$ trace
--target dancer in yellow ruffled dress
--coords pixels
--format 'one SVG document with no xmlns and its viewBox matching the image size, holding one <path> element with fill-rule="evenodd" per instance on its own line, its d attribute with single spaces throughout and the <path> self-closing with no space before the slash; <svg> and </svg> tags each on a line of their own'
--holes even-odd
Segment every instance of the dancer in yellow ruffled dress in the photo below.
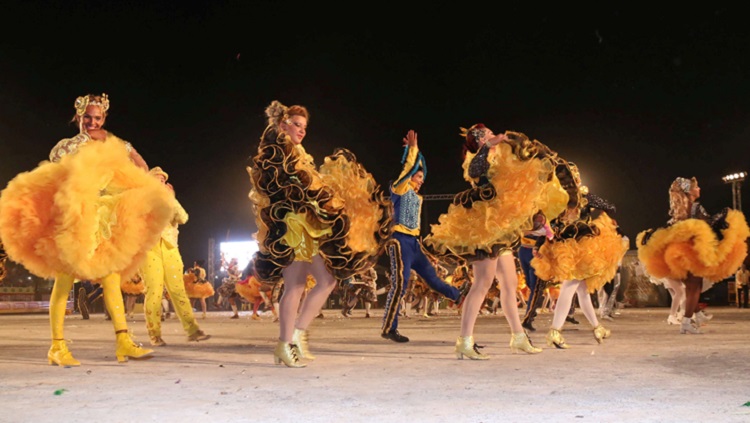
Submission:
<svg viewBox="0 0 750 423">
<path fill-rule="evenodd" d="M 693 318 L 698 309 L 699 300 L 705 278 L 708 282 L 716 282 L 731 276 L 738 270 L 747 255 L 748 247 L 746 241 L 750 234 L 744 214 L 740 211 L 726 208 L 711 217 L 698 201 L 700 190 L 696 178 L 677 177 L 672 183 L 669 190 L 671 218 L 666 227 L 646 230 L 638 234 L 636 240 L 638 251 L 638 257 L 649 275 L 656 278 L 670 278 L 683 281 L 685 288 L 685 305 L 679 333 L 700 334 L 700 322 L 695 322 Z"/>
<path fill-rule="evenodd" d="M 447 260 L 472 263 L 474 281 L 462 306 L 461 331 L 455 345 L 455 352 L 458 358 L 467 357 L 484 361 L 488 356 L 479 352 L 473 336 L 476 319 L 493 281 L 497 278 L 501 294 L 501 306 L 511 330 L 510 348 L 513 352 L 540 353 L 541 349 L 533 346 L 521 323 L 517 303 L 518 275 L 513 251 L 518 245 L 524 230 L 531 229 L 533 216 L 541 209 L 547 214 L 559 212 L 567 201 L 567 196 L 556 179 L 554 171 L 557 155 L 541 142 L 529 140 L 524 134 L 510 131 L 497 135 L 481 123 L 462 130 L 464 141 L 464 177 L 473 187 L 456 195 L 447 212 L 439 217 L 439 223 L 431 226 L 431 234 L 423 241 L 431 251 Z"/>
<path fill-rule="evenodd" d="M 146 291 L 141 274 L 137 274 L 129 279 L 125 279 L 121 280 L 121 288 L 124 298 L 125 311 L 127 318 L 132 319 L 134 316 L 135 305 L 139 296 L 143 295 Z"/>
<path fill-rule="evenodd" d="M 562 185 L 568 193 L 569 199 L 566 210 L 549 222 L 554 234 L 551 240 L 545 237 L 540 238 L 538 250 L 531 262 L 537 275 L 541 279 L 560 284 L 560 293 L 556 305 L 551 327 L 546 336 L 547 344 L 559 348 L 569 348 L 561 333 L 576 293 L 582 311 L 592 327 L 595 340 L 600 343 L 612 333 L 598 322 L 590 295 L 614 277 L 620 262 L 628 249 L 628 242 L 621 234 L 616 223 L 609 215 L 615 212 L 615 207 L 603 199 L 588 192 L 588 188 L 582 185 L 578 169 L 575 164 L 561 159 L 557 166 L 556 173 Z"/>
<path fill-rule="evenodd" d="M 16 175 L 0 195 L 0 234 L 10 259 L 23 265 L 38 277 L 55 279 L 50 299 L 50 317 L 52 345 L 48 353 L 49 363 L 64 366 L 80 366 L 68 349 L 63 332 L 67 301 L 75 279 L 99 281 L 104 290 L 104 300 L 116 333 L 116 356 L 118 361 L 149 356 L 154 351 L 142 348 L 133 342 L 126 321 L 120 281 L 134 276 L 150 247 L 154 245 L 171 217 L 172 211 L 169 191 L 147 171 L 147 165 L 131 145 L 103 129 L 110 103 L 108 97 L 89 94 L 78 98 L 75 103 L 76 114 L 73 119 L 81 131 L 75 137 L 61 140 L 51 151 L 50 158 L 33 170 Z"/>
<path fill-rule="evenodd" d="M 199 261 L 195 261 L 193 265 L 183 276 L 183 280 L 187 294 L 190 299 L 198 299 L 200 303 L 202 312 L 202 318 L 206 319 L 207 308 L 206 299 L 215 296 L 215 290 L 212 284 L 207 279 L 207 275 L 202 260 Z"/>
<path fill-rule="evenodd" d="M 278 282 L 283 276 L 284 288 L 279 311 L 280 335 L 274 354 L 275 363 L 294 367 L 306 366 L 299 358 L 314 359 L 308 348 L 308 326 L 318 314 L 339 280 L 343 280 L 373 266 L 390 231 L 390 206 L 371 174 L 365 171 L 349 150 L 338 148 L 318 169 L 301 144 L 307 133 L 309 114 L 305 107 L 297 105 L 288 107 L 274 100 L 266 109 L 268 125 L 261 138 L 257 153 L 252 159 L 252 166 L 248 168 L 252 185 L 250 194 L 258 230 L 259 251 L 255 256 L 255 275 L 262 282 Z M 317 281 L 315 287 L 309 292 L 297 314 L 309 274 Z"/>
</svg>

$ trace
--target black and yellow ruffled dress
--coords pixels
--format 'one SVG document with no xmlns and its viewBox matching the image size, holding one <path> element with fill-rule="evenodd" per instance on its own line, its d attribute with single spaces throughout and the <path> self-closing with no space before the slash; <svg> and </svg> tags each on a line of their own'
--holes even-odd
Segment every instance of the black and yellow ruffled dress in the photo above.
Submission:
<svg viewBox="0 0 750 423">
<path fill-rule="evenodd" d="M 277 127 L 269 126 L 263 133 L 257 154 L 252 159 L 252 166 L 248 168 L 252 185 L 250 195 L 258 231 L 256 235 L 260 249 L 255 256 L 255 274 L 263 282 L 278 282 L 282 276 L 282 270 L 294 261 L 310 261 L 317 253 L 322 257 L 327 268 L 336 279 L 342 280 L 373 267 L 391 232 L 392 213 L 390 203 L 384 196 L 380 187 L 349 150 L 337 148 L 317 170 L 312 158 L 301 145 L 294 145 L 286 134 L 278 132 Z"/>
<path fill-rule="evenodd" d="M 183 280 L 186 292 L 189 298 L 208 298 L 215 295 L 215 291 L 213 286 L 206 278 L 206 271 L 201 268 L 191 268 L 188 272 L 184 273 Z"/>
<path fill-rule="evenodd" d="M 26 267 L 32 273 L 43 278 L 53 278 L 58 274 L 67 274 L 77 279 L 94 281 L 117 272 L 126 280 L 136 274 L 149 249 L 158 241 L 162 231 L 172 218 L 171 192 L 154 177 L 131 162 L 126 142 L 109 133 L 107 140 L 78 143 L 75 154 L 63 154 L 57 162 L 45 161 L 33 170 L 17 175 L 0 194 L 0 237 L 10 258 Z M 57 145 L 66 145 L 66 141 L 75 139 L 65 139 Z"/>
<path fill-rule="evenodd" d="M 547 215 L 557 215 L 563 210 L 568 200 L 568 195 L 562 188 L 555 174 L 557 155 L 546 146 L 538 141 L 531 141 L 523 133 L 505 132 L 510 141 L 501 143 L 488 151 L 480 150 L 477 154 L 485 154 L 488 167 L 484 175 L 474 179 L 470 175 L 471 164 L 476 155 L 468 152 L 463 164 L 464 177 L 473 187 L 457 194 L 447 212 L 439 216 L 437 224 L 431 225 L 431 233 L 425 238 L 424 243 L 426 249 L 446 262 L 456 264 L 497 256 L 502 252 L 516 247 L 524 230 L 531 229 L 533 215 L 541 209 Z"/>
<path fill-rule="evenodd" d="M 710 282 L 718 282 L 733 275 L 741 265 L 747 256 L 748 248 L 746 240 L 750 235 L 750 230 L 742 212 L 727 208 L 707 220 L 694 217 L 678 221 L 664 227 L 642 231 L 637 236 L 636 240 L 639 258 L 649 275 L 658 278 L 686 279 L 688 272 Z"/>
<path fill-rule="evenodd" d="M 545 241 L 539 249 L 539 256 L 532 259 L 531 264 L 538 278 L 553 283 L 560 283 L 571 280 L 581 280 L 585 282 L 589 292 L 595 292 L 614 277 L 621 261 L 628 249 L 628 240 L 621 235 L 616 223 L 607 213 L 614 213 L 614 207 L 599 197 L 588 193 L 588 189 L 580 189 L 580 181 L 575 182 L 571 181 L 572 177 L 570 163 L 561 160 L 557 170 L 558 176 L 568 192 L 571 200 L 568 210 L 550 222 L 554 233 L 553 239 Z M 593 215 L 598 211 L 598 216 Z"/>
<path fill-rule="evenodd" d="M 145 284 L 139 274 L 136 275 L 128 279 L 121 279 L 121 290 L 124 295 L 138 296 L 142 294 L 145 294 L 146 290 Z"/>
</svg>

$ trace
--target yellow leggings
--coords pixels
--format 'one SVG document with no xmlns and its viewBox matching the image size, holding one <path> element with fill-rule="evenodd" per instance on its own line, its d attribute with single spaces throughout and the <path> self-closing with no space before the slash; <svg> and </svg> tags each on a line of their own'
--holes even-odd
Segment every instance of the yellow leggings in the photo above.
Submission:
<svg viewBox="0 0 750 423">
<path fill-rule="evenodd" d="M 141 270 L 146 289 L 144 304 L 144 309 L 147 329 L 150 337 L 161 337 L 162 298 L 165 285 L 176 314 L 181 322 L 186 334 L 191 335 L 200 329 L 195 319 L 191 303 L 184 286 L 183 275 L 184 266 L 178 248 L 170 246 L 162 240 L 147 253 L 146 260 Z"/>
<path fill-rule="evenodd" d="M 50 299 L 50 306 L 49 310 L 52 340 L 59 340 L 64 339 L 64 321 L 66 313 L 67 301 L 75 280 L 73 276 L 65 274 L 58 274 L 55 279 Z M 126 331 L 128 328 L 125 316 L 124 305 L 120 284 L 121 279 L 119 274 L 110 274 L 99 281 L 103 289 L 103 299 L 112 321 L 115 332 Z"/>
</svg>

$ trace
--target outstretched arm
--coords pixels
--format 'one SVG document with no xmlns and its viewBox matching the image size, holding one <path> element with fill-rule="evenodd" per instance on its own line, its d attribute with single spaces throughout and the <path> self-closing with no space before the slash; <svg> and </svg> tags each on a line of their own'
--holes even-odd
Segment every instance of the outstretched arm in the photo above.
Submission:
<svg viewBox="0 0 750 423">
<path fill-rule="evenodd" d="M 398 194 L 403 194 L 409 187 L 409 181 L 414 168 L 421 157 L 418 147 L 418 140 L 417 133 L 413 130 L 409 130 L 403 140 L 403 145 L 406 150 L 402 160 L 403 165 L 402 170 L 397 180 L 393 183 L 392 188 L 393 191 Z"/>
</svg>

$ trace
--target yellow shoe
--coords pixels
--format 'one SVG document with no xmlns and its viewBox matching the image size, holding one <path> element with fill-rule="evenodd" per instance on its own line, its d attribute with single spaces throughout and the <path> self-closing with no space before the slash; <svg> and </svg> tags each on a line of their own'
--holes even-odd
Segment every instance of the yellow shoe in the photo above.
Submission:
<svg viewBox="0 0 750 423">
<path fill-rule="evenodd" d="M 478 349 L 481 348 L 474 341 L 473 336 L 463 337 L 458 336 L 455 346 L 455 351 L 457 359 L 461 359 L 465 356 L 473 360 L 485 360 L 489 359 L 489 356 L 481 353 Z"/>
<path fill-rule="evenodd" d="M 595 329 L 594 327 L 593 333 L 596 340 L 600 345 L 603 341 L 603 339 L 610 337 L 611 333 L 612 332 L 608 329 L 607 329 L 600 324 Z"/>
<path fill-rule="evenodd" d="M 518 353 L 522 351 L 531 354 L 536 354 L 542 352 L 542 348 L 535 347 L 532 345 L 530 340 L 528 336 L 524 331 L 519 333 L 513 333 L 510 343 L 510 348 L 513 354 Z"/>
<path fill-rule="evenodd" d="M 53 340 L 52 345 L 48 353 L 48 361 L 50 365 L 55 364 L 62 367 L 67 367 L 80 366 L 80 361 L 76 360 L 68 349 L 64 340 Z"/>
<path fill-rule="evenodd" d="M 159 346 L 159 347 L 167 345 L 165 341 L 159 336 L 151 336 L 150 338 L 150 342 L 152 346 Z"/>
<path fill-rule="evenodd" d="M 253 314 L 251 317 L 252 320 L 262 320 L 260 316 L 256 314 Z"/>
<path fill-rule="evenodd" d="M 297 368 L 306 367 L 306 364 L 301 362 L 300 361 L 297 355 L 297 348 L 293 348 L 293 345 L 282 341 L 279 341 L 274 352 L 274 360 L 275 364 L 281 364 L 282 362 L 288 367 Z"/>
<path fill-rule="evenodd" d="M 292 344 L 296 346 L 297 352 L 298 357 L 302 359 L 314 360 L 316 357 L 309 351 L 308 342 L 308 332 L 305 330 L 296 329 L 295 327 L 292 340 Z"/>
<path fill-rule="evenodd" d="M 116 355 L 118 362 L 122 363 L 127 362 L 129 358 L 140 359 L 150 358 L 154 350 L 143 348 L 134 342 L 127 331 L 115 334 L 117 335 L 117 340 Z"/>
<path fill-rule="evenodd" d="M 558 329 L 551 328 L 547 334 L 546 339 L 548 346 L 554 346 L 559 349 L 565 349 L 569 348 L 564 339 L 561 333 Z"/>
<path fill-rule="evenodd" d="M 198 329 L 197 331 L 192 334 L 188 336 L 188 341 L 191 342 L 196 342 L 201 341 L 208 340 L 211 336 L 202 331 L 203 330 Z"/>
</svg>

